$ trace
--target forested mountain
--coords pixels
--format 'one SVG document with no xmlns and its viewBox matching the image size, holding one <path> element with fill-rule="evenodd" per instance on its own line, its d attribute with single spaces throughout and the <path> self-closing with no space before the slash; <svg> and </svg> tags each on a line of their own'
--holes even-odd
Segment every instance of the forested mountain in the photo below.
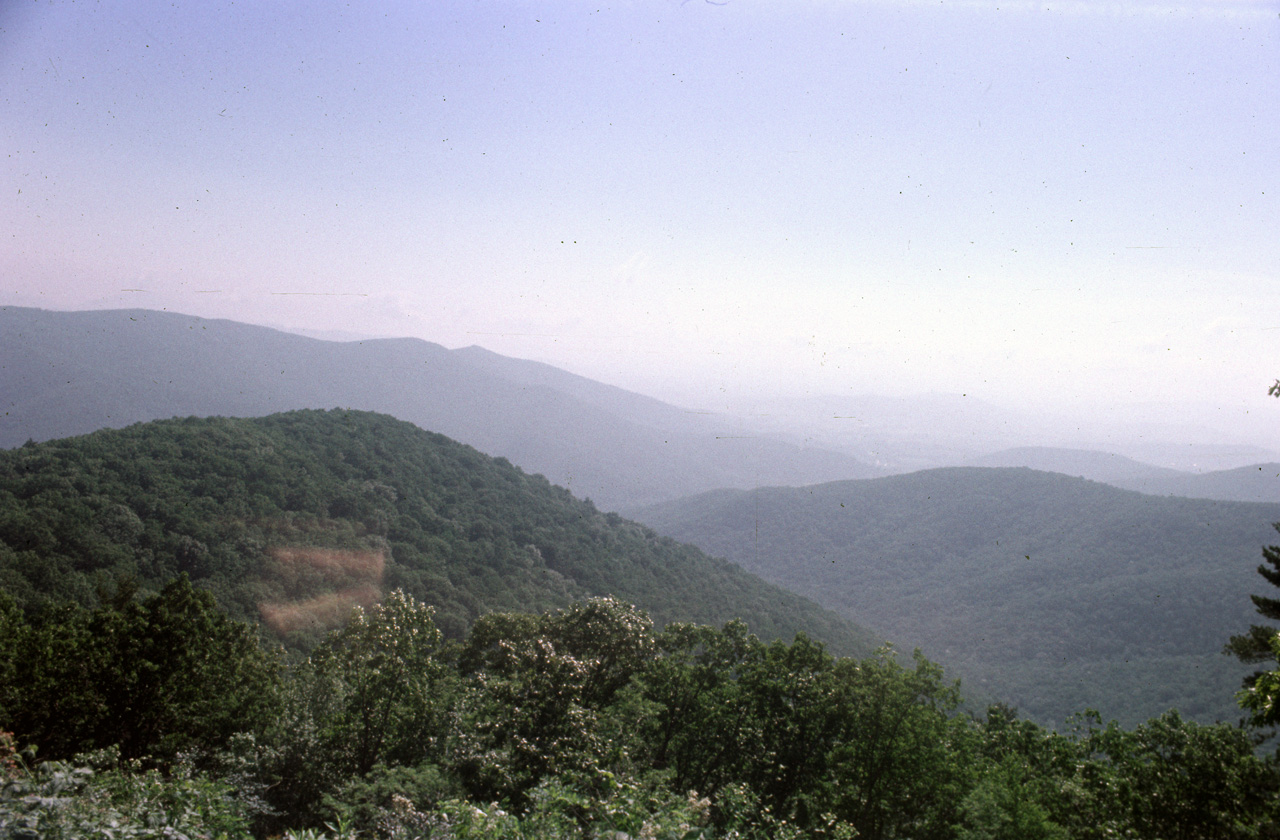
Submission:
<svg viewBox="0 0 1280 840">
<path fill-rule="evenodd" d="M 969 466 L 1002 467 L 1022 467 L 1080 477 L 1143 493 L 1229 501 L 1280 502 L 1280 464 L 1268 462 L 1235 468 L 1197 473 L 1155 466 L 1111 453 L 1083 450 L 1046 447 L 1019 447 L 998 452 L 972 460 Z"/>
<path fill-rule="evenodd" d="M 1053 447 L 1028 446 L 1003 450 L 971 460 L 966 466 L 985 467 L 1024 467 L 1039 471 L 1060 473 L 1114 485 L 1118 482 L 1154 480 L 1189 475 L 1181 471 L 1147 464 L 1121 455 L 1099 451 Z"/>
<path fill-rule="evenodd" d="M 841 653 L 866 653 L 876 644 L 869 633 L 736 567 L 574 498 L 568 491 L 461 444 L 387 416 L 363 412 L 303 410 L 256 419 L 196 418 L 152 422 L 0 452 L 0 588 L 29 610 L 56 599 L 92 605 L 138 588 L 154 590 L 181 573 L 213 593 L 232 617 L 264 621 L 297 646 L 306 648 L 323 632 L 346 618 L 353 604 L 371 605 L 385 591 L 400 589 L 436 608 L 435 621 L 448 636 L 459 638 L 479 615 L 492 610 L 539 611 L 592 595 L 613 595 L 643 607 L 660 623 L 678 619 L 717 623 L 740 617 L 764 638 L 790 638 L 801 629 Z"/>
<path fill-rule="evenodd" d="M 1280 520 L 1280 505 L 1148 496 L 1077 478 L 1025 469 L 949 468 L 863 481 L 838 482 L 810 487 L 714 492 L 630 513 L 665 534 L 689 542 L 850 617 L 903 644 L 921 646 L 927 655 L 1039 720 L 1053 724 L 1088 706 L 1129 724 L 1174 707 L 1197 719 L 1238 718 L 1230 693 L 1247 669 L 1218 653 L 1227 639 L 1256 620 L 1248 595 L 1266 584 L 1255 573 L 1261 545 L 1276 541 L 1270 523 Z"/>
<path fill-rule="evenodd" d="M 1233 469 L 1196 474 L 1181 473 L 1171 476 L 1111 482 L 1117 486 L 1149 494 L 1236 501 L 1248 501 L 1271 502 L 1280 501 L 1280 463 L 1266 462 Z"/>
<path fill-rule="evenodd" d="M 500 456 L 610 510 L 718 488 L 793 485 L 874 475 L 876 471 L 851 457 L 743 434 L 700 415 L 539 364 L 502 357 L 475 347 L 456 351 L 413 338 L 332 343 L 234 322 L 144 310 L 63 312 L 3 306 L 0 311 L 0 444 L 6 447 L 176 416 L 259 416 L 291 409 L 344 407 L 386 413 Z"/>
<path fill-rule="evenodd" d="M 467 838 L 482 840 L 642 837 L 760 840 L 783 838 L 1171 837 L 1255 837 L 1274 824 L 1279 775 L 1247 732 L 1228 725 L 1200 726 L 1171 712 L 1128 730 L 1086 714 L 1055 734 L 1003 708 L 965 709 L 960 688 L 918 652 L 909 662 L 885 649 L 868 656 L 871 634 L 724 561 L 711 558 L 464 445 L 384 415 L 346 410 L 302 410 L 253 419 L 193 418 L 158 421 L 0 451 L 0 837 Z M 993 518 L 1047 513 L 1003 504 L 970 481 L 897 491 L 928 514 L 933 492 L 960 493 Z M 1069 503 L 1044 491 L 1045 474 L 1014 470 L 1026 480 L 1017 498 Z M 867 496 L 861 507 L 889 529 L 903 524 Z M 294 649 L 283 658 L 269 634 L 231 617 L 259 620 Z M 939 528 L 973 542 L 936 499 Z M 1036 561 L 1061 572 L 1072 564 L 1052 555 Z M 1235 683 L 1219 682 L 1208 689 L 1229 699 Z M 799 503 L 789 511 L 815 534 Z M 1158 686 L 1183 677 L 1160 673 Z"/>
</svg>

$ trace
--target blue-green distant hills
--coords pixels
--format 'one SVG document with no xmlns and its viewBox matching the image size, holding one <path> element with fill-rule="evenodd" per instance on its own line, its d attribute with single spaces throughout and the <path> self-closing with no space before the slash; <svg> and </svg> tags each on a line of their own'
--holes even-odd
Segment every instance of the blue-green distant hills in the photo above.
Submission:
<svg viewBox="0 0 1280 840">
<path fill-rule="evenodd" d="M 1055 724 L 1089 706 L 1129 724 L 1174 707 L 1199 719 L 1238 718 L 1230 697 L 1247 669 L 1218 653 L 1228 637 L 1257 620 L 1248 596 L 1269 586 L 1256 574 L 1261 546 L 1277 540 L 1270 523 L 1280 521 L 1280 505 L 1146 495 L 1075 477 L 1020 468 L 948 468 L 868 480 L 838 482 L 806 487 L 712 492 L 628 513 L 661 532 L 733 561 L 768 580 L 809 597 L 899 643 L 921 646 L 926 654 L 1037 719 Z"/>
</svg>

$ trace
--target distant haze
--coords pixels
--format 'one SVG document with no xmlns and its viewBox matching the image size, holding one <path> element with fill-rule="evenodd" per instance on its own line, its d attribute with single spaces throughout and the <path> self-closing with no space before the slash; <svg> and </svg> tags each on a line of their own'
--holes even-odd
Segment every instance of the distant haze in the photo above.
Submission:
<svg viewBox="0 0 1280 840">
<path fill-rule="evenodd" d="M 425 3 L 272 5 L 142 1 L 125 4 L 4 4 L 0 9 L 0 232 L 0 305 L 55 309 L 146 308 L 267 325 L 329 337 L 408 336 L 538 361 L 690 408 L 745 413 L 793 430 L 847 421 L 840 402 L 871 395 L 971 400 L 1023 418 L 1005 442 L 1098 448 L 1203 444 L 1275 446 L 1280 404 L 1264 393 L 1280 372 L 1280 20 L 1274 2 L 879 2 Z"/>
</svg>

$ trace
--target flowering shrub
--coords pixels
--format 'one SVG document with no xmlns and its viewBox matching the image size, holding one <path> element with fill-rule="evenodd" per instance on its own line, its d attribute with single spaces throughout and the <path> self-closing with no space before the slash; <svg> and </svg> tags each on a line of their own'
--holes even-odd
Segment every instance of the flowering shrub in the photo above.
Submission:
<svg viewBox="0 0 1280 840">
<path fill-rule="evenodd" d="M 137 766 L 114 766 L 117 753 L 104 751 L 76 762 L 42 762 L 29 769 L 22 765 L 5 780 L 0 792 L 0 838 L 7 840 L 229 840 L 248 837 L 246 818 L 225 785 L 196 775 L 163 776 L 155 770 L 141 771 Z"/>
</svg>

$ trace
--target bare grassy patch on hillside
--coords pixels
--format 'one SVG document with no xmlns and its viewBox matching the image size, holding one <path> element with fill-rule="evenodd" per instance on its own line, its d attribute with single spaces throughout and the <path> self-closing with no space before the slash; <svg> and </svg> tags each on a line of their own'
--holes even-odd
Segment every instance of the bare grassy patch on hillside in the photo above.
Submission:
<svg viewBox="0 0 1280 840">
<path fill-rule="evenodd" d="M 335 549 L 306 546 L 279 546 L 269 549 L 268 554 L 281 567 L 339 588 L 311 597 L 288 601 L 266 602 L 259 603 L 259 611 L 265 624 L 280 635 L 303 630 L 329 630 L 341 625 L 355 606 L 370 607 L 382 597 L 381 585 L 385 568 L 386 556 L 384 551 Z"/>
</svg>

